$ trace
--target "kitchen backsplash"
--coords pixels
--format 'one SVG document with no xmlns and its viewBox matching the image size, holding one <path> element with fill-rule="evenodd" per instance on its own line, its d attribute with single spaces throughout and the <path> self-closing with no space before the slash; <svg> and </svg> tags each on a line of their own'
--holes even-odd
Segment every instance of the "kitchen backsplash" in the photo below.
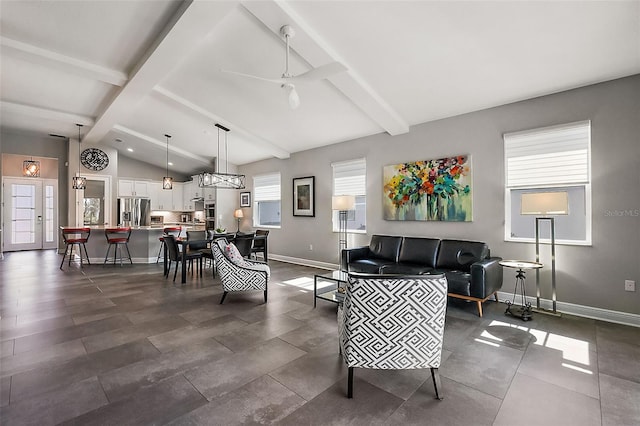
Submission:
<svg viewBox="0 0 640 426">
<path fill-rule="evenodd" d="M 182 212 L 156 211 L 152 211 L 151 214 L 153 216 L 163 216 L 164 220 L 164 223 L 180 223 L 181 221 Z M 200 211 L 194 212 L 187 212 L 191 217 L 191 221 L 202 222 L 204 223 L 205 219 L 204 216 L 204 212 Z"/>
</svg>

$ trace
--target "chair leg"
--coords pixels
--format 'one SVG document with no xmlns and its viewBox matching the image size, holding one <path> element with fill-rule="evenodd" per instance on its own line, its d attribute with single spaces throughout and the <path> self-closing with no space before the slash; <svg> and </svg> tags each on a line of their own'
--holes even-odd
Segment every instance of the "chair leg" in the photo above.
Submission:
<svg viewBox="0 0 640 426">
<path fill-rule="evenodd" d="M 265 289 L 264 294 L 264 301 L 266 304 L 267 300 L 267 289 Z"/>
<path fill-rule="evenodd" d="M 495 293 L 494 291 L 494 297 L 496 302 L 499 302 L 498 296 L 496 291 Z"/>
<path fill-rule="evenodd" d="M 438 368 L 431 368 L 431 372 L 432 378 L 434 385 L 436 397 L 436 399 L 441 400 L 443 400 L 443 396 L 442 398 L 439 393 L 439 388 L 441 388 L 441 382 L 439 373 Z"/>
<path fill-rule="evenodd" d="M 220 304 L 224 304 L 223 303 L 227 295 L 227 293 L 228 292 L 224 291 L 222 297 L 220 301 Z"/>
<path fill-rule="evenodd" d="M 129 260 L 130 260 L 130 264 L 134 263 L 132 261 L 132 260 L 130 252 L 128 248 L 128 244 L 126 243 L 125 242 L 125 247 L 128 254 Z"/>
<path fill-rule="evenodd" d="M 65 246 L 65 252 L 63 253 L 63 257 L 62 261 L 60 265 L 60 266 L 61 271 L 65 260 L 66 255 L 67 257 L 68 248 L 69 250 L 69 246 L 67 243 Z"/>
<path fill-rule="evenodd" d="M 90 263 L 90 261 L 87 249 L 85 244 L 83 242 L 82 245 L 84 249 L 86 257 L 87 263 L 88 265 L 92 265 Z"/>
<path fill-rule="evenodd" d="M 176 265 L 175 268 L 173 281 L 175 282 L 176 276 L 177 276 L 178 264 L 181 261 L 176 261 Z"/>
<path fill-rule="evenodd" d="M 477 304 L 479 316 L 480 317 L 482 318 L 483 314 L 482 301 L 477 301 Z"/>
<path fill-rule="evenodd" d="M 348 382 L 347 397 L 349 398 L 353 398 L 353 371 L 354 367 L 349 367 L 348 370 Z"/>
</svg>

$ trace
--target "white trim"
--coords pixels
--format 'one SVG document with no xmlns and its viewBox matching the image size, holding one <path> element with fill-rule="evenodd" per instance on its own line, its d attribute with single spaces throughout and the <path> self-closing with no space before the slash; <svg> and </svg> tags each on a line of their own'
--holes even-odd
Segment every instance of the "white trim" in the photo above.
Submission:
<svg viewBox="0 0 640 426">
<path fill-rule="evenodd" d="M 293 257 L 281 255 L 273 254 L 269 254 L 269 259 L 305 266 L 318 268 L 330 270 L 337 270 L 339 267 L 339 265 L 325 262 L 321 262 L 307 259 Z"/>
<path fill-rule="evenodd" d="M 559 312 L 577 316 L 637 327 L 640 327 L 640 315 L 629 313 L 581 305 L 558 301 L 556 310 Z M 513 293 L 498 291 L 498 297 L 501 302 L 513 299 Z M 540 299 L 542 308 L 548 309 L 552 309 L 552 301 L 547 299 Z M 526 296 L 526 301 L 536 307 L 536 298 L 531 296 Z M 516 302 L 521 301 L 518 296 Z"/>
</svg>

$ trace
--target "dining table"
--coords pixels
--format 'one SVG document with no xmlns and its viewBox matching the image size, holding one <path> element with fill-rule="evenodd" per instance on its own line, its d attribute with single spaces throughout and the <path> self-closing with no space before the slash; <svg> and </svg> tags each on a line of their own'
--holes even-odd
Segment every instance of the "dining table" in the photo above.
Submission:
<svg viewBox="0 0 640 426">
<path fill-rule="evenodd" d="M 189 244 L 206 244 L 209 246 L 212 241 L 218 238 L 226 238 L 228 242 L 232 242 L 235 238 L 235 234 L 214 234 L 212 239 L 200 240 L 188 240 L 185 238 L 176 238 L 176 242 L 178 243 L 180 251 L 184 253 L 187 250 L 189 250 Z M 264 240 L 264 243 L 262 253 L 264 258 L 264 262 L 268 262 L 267 247 L 267 235 L 254 235 L 253 241 L 260 240 Z M 186 256 L 181 256 L 181 282 L 182 284 L 186 283 L 186 274 L 187 270 L 186 265 Z M 169 267 L 168 253 L 165 242 L 164 247 L 164 275 L 166 275 Z"/>
</svg>

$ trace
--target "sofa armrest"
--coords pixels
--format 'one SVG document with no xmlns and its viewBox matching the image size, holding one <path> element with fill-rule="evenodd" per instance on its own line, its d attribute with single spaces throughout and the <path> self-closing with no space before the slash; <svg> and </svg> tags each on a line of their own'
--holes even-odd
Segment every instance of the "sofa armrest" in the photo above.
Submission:
<svg viewBox="0 0 640 426">
<path fill-rule="evenodd" d="M 470 270 L 471 274 L 470 293 L 471 296 L 484 299 L 502 287 L 503 279 L 503 269 L 499 262 L 503 259 L 499 257 L 491 257 L 472 264 Z"/>
<path fill-rule="evenodd" d="M 347 268 L 350 263 L 360 259 L 365 259 L 369 257 L 369 246 L 364 246 L 356 248 L 348 249 L 343 249 L 341 252 L 341 266 Z"/>
</svg>

